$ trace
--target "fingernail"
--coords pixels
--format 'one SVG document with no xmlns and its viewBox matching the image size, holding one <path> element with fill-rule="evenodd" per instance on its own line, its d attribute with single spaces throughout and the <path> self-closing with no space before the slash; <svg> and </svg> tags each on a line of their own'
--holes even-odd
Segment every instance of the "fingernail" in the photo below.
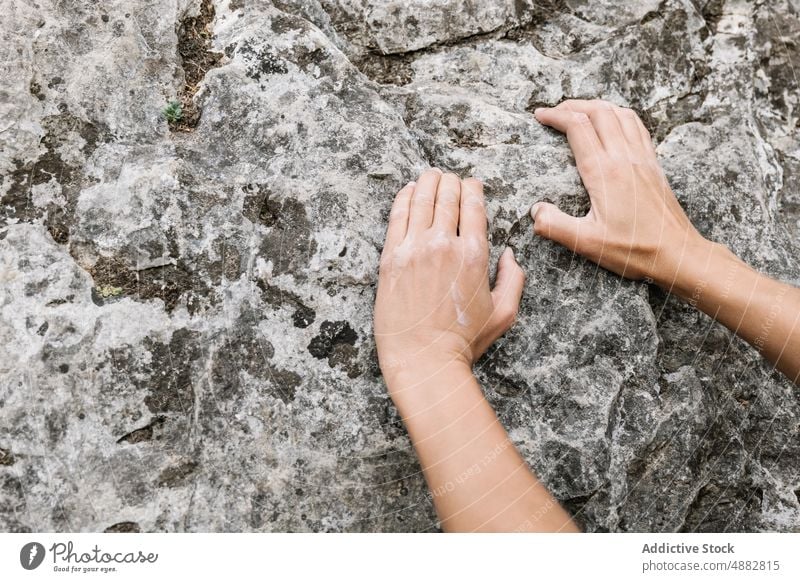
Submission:
<svg viewBox="0 0 800 582">
<path fill-rule="evenodd" d="M 414 187 L 416 184 L 416 182 L 414 181 L 410 181 L 406 186 L 406 188 L 410 187 Z"/>
<path fill-rule="evenodd" d="M 438 174 L 443 174 L 443 172 L 440 168 L 436 167 L 434 167 L 430 168 L 434 171 L 440 173 Z"/>
<path fill-rule="evenodd" d="M 506 248 L 504 251 L 503 255 L 510 255 L 513 261 L 514 260 L 516 262 L 515 256 L 512 248 L 510 247 L 506 247 Z"/>
<path fill-rule="evenodd" d="M 532 218 L 535 222 L 537 210 L 541 207 L 541 203 L 536 203 L 531 207 L 530 212 L 531 219 Z"/>
<path fill-rule="evenodd" d="M 538 115 L 539 113 L 551 108 L 545 107 L 539 107 L 534 109 L 534 116 Z"/>
</svg>

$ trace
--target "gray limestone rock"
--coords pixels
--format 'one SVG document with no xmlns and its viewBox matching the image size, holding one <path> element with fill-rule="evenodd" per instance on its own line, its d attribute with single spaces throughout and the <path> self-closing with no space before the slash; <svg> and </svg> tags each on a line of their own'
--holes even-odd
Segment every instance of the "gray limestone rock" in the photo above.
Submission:
<svg viewBox="0 0 800 582">
<path fill-rule="evenodd" d="M 534 122 L 532 108 L 570 98 L 606 98 L 637 109 L 651 130 L 670 182 L 697 228 L 771 275 L 800 284 L 800 162 L 797 81 L 790 72 L 800 65 L 800 5 L 790 0 L 753 3 L 737 0 L 550 1 L 196 0 L 72 2 L 4 0 L 0 41 L 0 529 L 6 531 L 436 531 L 436 516 L 409 442 L 381 381 L 371 333 L 371 310 L 387 212 L 397 189 L 429 165 L 480 177 L 486 184 L 493 258 L 509 243 L 529 275 L 518 323 L 477 365 L 477 375 L 524 457 L 578 520 L 590 531 L 800 531 L 800 400 L 796 389 L 728 331 L 655 287 L 621 279 L 532 234 L 527 209 L 545 198 L 576 214 L 589 206 L 564 137 Z M 174 100 L 181 105 L 182 118 L 168 122 L 162 112 Z"/>
</svg>

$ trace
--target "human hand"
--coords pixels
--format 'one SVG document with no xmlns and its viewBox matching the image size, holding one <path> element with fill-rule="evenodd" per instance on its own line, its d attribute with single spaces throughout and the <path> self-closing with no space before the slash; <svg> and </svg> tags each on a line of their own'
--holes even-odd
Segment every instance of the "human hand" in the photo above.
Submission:
<svg viewBox="0 0 800 582">
<path fill-rule="evenodd" d="M 668 287 L 677 277 L 682 265 L 698 247 L 708 244 L 692 225 L 670 188 L 660 167 L 648 132 L 635 112 L 604 101 L 567 100 L 553 108 L 539 108 L 534 113 L 537 120 L 566 134 L 575 157 L 577 167 L 590 198 L 591 208 L 585 217 L 574 217 L 566 214 L 550 203 L 536 203 L 531 210 L 535 233 L 555 241 L 618 274 L 631 279 L 648 278 Z"/>
<path fill-rule="evenodd" d="M 392 207 L 381 263 L 374 317 L 374 327 L 379 360 L 385 377 L 398 369 L 418 366 L 424 361 L 440 365 L 454 361 L 471 366 L 484 351 L 514 323 L 519 304 L 525 275 L 516 262 L 510 249 L 506 249 L 499 262 L 497 280 L 493 291 L 489 288 L 487 225 L 481 182 L 472 178 L 462 181 L 456 175 L 434 169 L 424 172 L 416 183 L 411 183 L 399 191 Z"/>
</svg>

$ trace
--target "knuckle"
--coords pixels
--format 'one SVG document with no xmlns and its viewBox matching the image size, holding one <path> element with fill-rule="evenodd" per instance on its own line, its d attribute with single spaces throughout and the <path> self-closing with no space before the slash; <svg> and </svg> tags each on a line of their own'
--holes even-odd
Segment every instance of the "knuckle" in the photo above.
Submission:
<svg viewBox="0 0 800 582">
<path fill-rule="evenodd" d="M 462 204 L 466 207 L 473 209 L 484 210 L 485 206 L 484 199 L 482 195 L 478 193 L 470 193 L 469 195 L 462 197 Z"/>
<path fill-rule="evenodd" d="M 468 186 L 473 187 L 477 189 L 482 189 L 483 185 L 481 181 L 473 177 L 470 177 L 463 180 L 463 183 Z"/>
<path fill-rule="evenodd" d="M 441 204 L 452 204 L 458 201 L 459 196 L 459 192 L 455 189 L 451 187 L 445 187 L 438 192 L 436 203 Z"/>
<path fill-rule="evenodd" d="M 441 180 L 444 181 L 458 183 L 459 179 L 459 178 L 455 173 L 451 172 L 447 172 L 442 175 Z"/>
<path fill-rule="evenodd" d="M 414 199 L 412 203 L 413 207 L 419 210 L 428 210 L 433 207 L 434 203 L 434 199 L 431 195 L 426 195 Z"/>
<path fill-rule="evenodd" d="M 398 222 L 403 220 L 407 220 L 408 214 L 408 209 L 401 206 L 396 206 L 391 209 L 388 219 L 390 223 Z"/>
<path fill-rule="evenodd" d="M 394 264 L 394 260 L 391 251 L 385 250 L 384 251 L 380 258 L 379 263 L 379 275 L 383 276 L 387 275 L 393 271 Z"/>
<path fill-rule="evenodd" d="M 575 112 L 572 116 L 572 123 L 576 125 L 576 126 L 580 126 L 591 123 L 590 117 L 586 113 L 582 112 Z"/>
<path fill-rule="evenodd" d="M 469 237 L 464 240 L 463 249 L 463 256 L 465 264 L 472 266 L 482 266 L 488 262 L 488 242 L 477 237 Z"/>
<path fill-rule="evenodd" d="M 426 245 L 427 249 L 431 254 L 440 256 L 448 254 L 452 251 L 453 245 L 451 240 L 444 236 L 435 236 L 428 241 Z"/>
</svg>

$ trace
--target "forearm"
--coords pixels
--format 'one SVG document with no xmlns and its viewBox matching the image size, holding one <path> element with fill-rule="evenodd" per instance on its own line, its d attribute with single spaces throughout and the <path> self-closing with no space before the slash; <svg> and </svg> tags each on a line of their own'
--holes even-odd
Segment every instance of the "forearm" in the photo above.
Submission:
<svg viewBox="0 0 800 582">
<path fill-rule="evenodd" d="M 447 364 L 420 364 L 386 379 L 392 396 L 405 422 L 424 471 L 442 527 L 447 531 L 578 531 L 569 516 L 536 478 L 519 455 L 483 394 L 469 367 L 461 362 Z"/>
<path fill-rule="evenodd" d="M 680 296 L 733 331 L 760 351 L 764 357 L 796 383 L 800 382 L 800 289 L 779 282 L 757 272 L 742 261 L 724 246 L 703 240 L 694 242 L 684 255 L 685 259 L 675 266 L 670 277 L 662 277 L 657 283 Z"/>
</svg>

